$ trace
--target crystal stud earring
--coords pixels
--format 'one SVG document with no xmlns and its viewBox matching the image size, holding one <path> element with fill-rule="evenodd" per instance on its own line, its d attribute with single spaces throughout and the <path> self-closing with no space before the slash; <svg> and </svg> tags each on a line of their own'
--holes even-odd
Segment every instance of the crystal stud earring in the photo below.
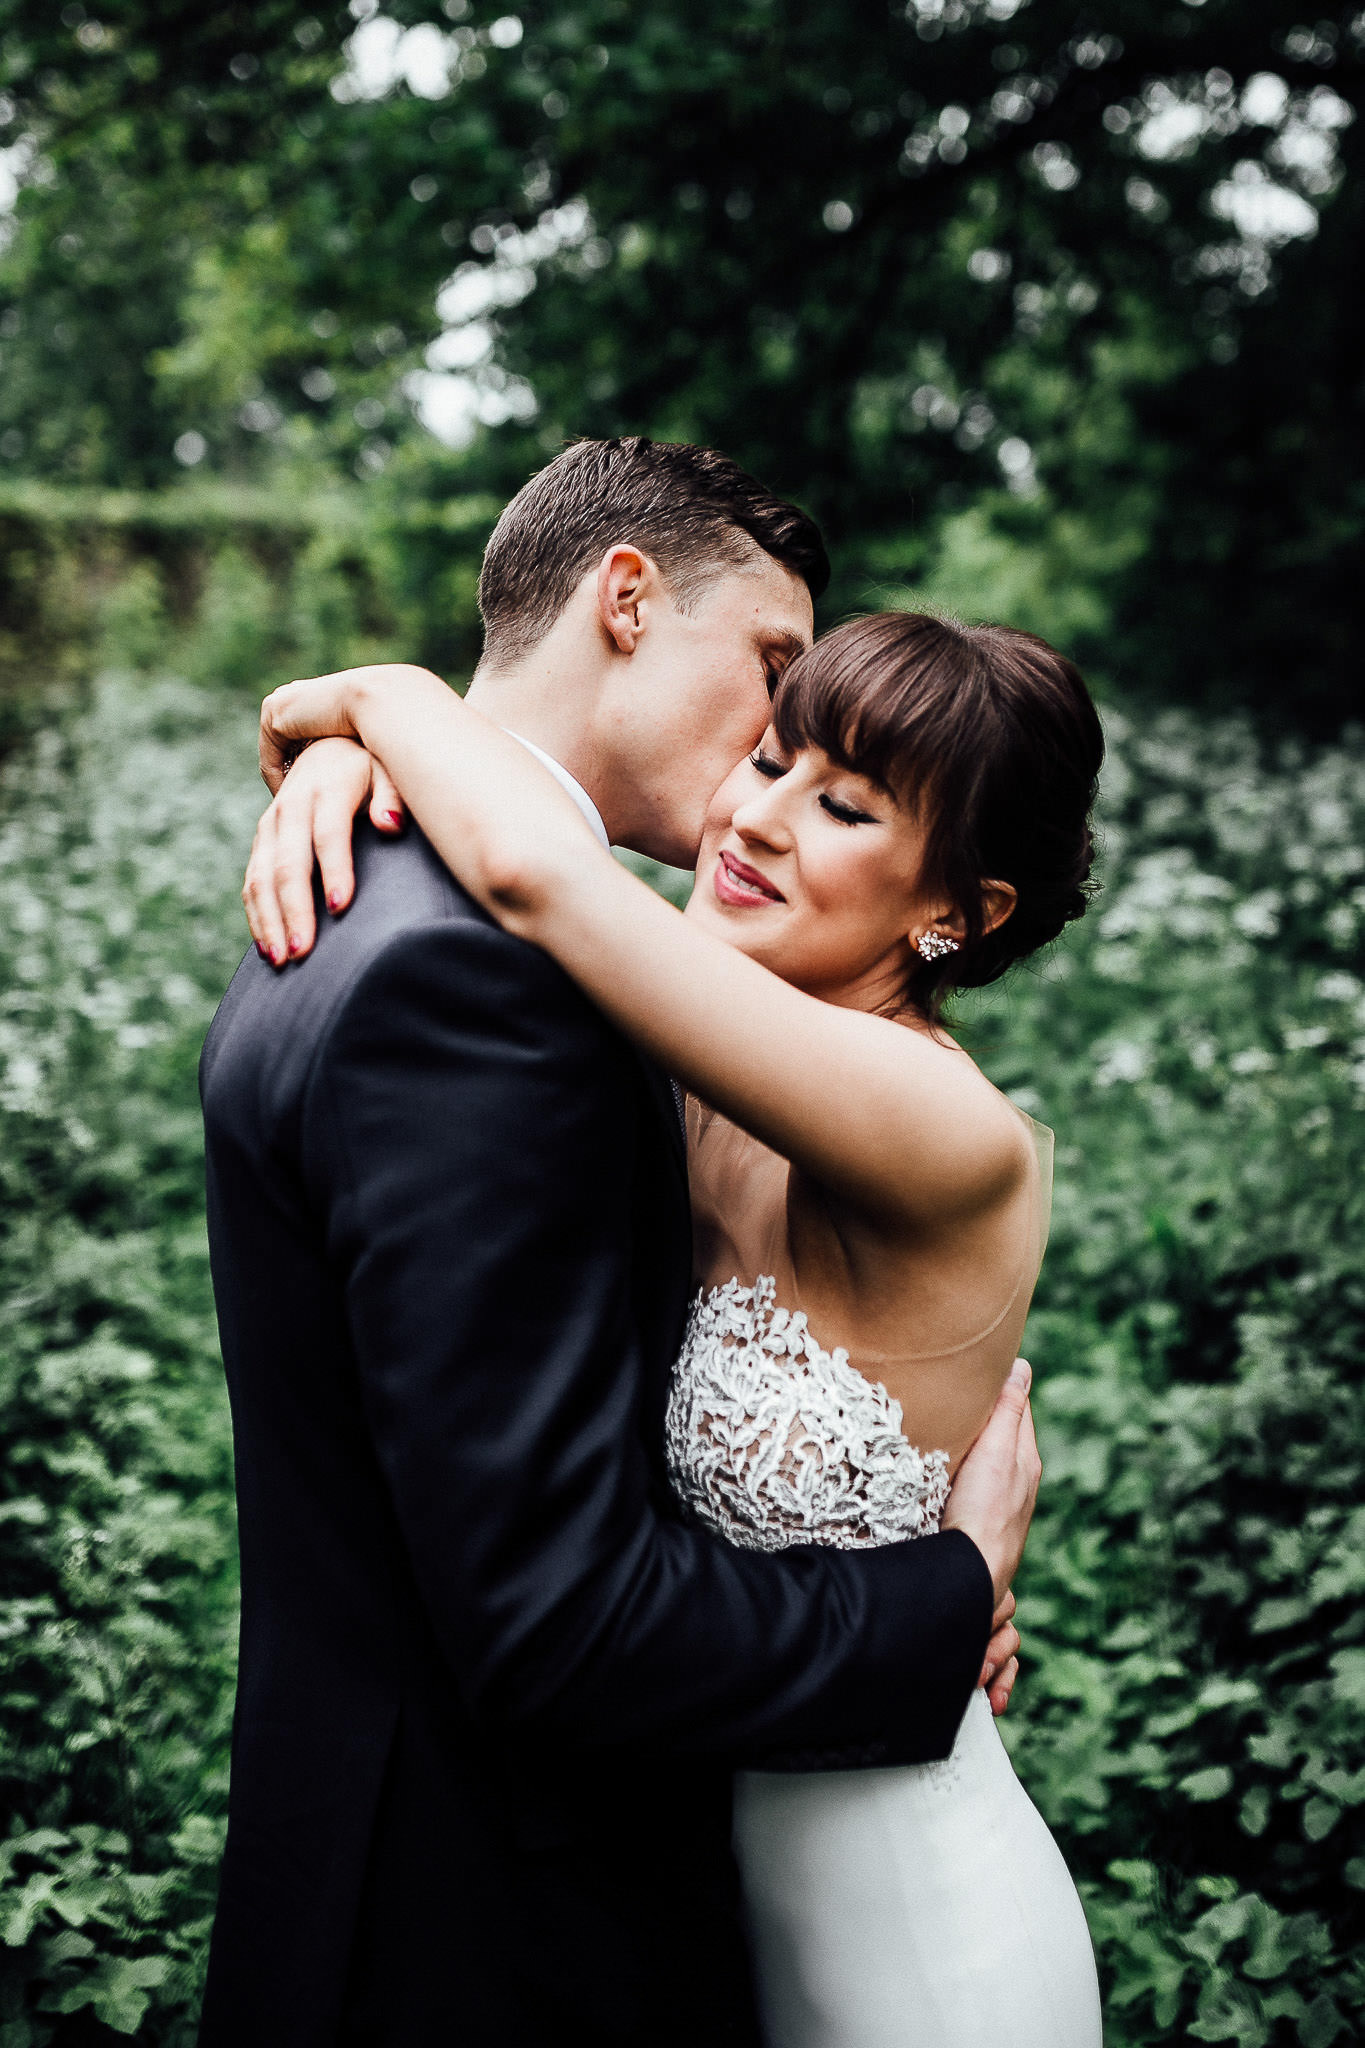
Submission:
<svg viewBox="0 0 1365 2048">
<path fill-rule="evenodd" d="M 916 948 L 926 962 L 933 962 L 961 949 L 958 941 L 932 929 L 920 935 L 915 942 Z"/>
</svg>

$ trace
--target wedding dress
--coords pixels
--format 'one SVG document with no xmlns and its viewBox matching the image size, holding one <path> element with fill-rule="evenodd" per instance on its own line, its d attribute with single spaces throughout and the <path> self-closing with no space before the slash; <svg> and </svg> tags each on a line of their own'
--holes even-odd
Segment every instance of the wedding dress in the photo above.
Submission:
<svg viewBox="0 0 1365 2048">
<path fill-rule="evenodd" d="M 769 2048 L 1047 2048 L 1101 2048 L 1101 2019 L 1093 1954 L 1081 1903 L 1059 1850 L 1011 1767 L 984 1692 L 974 1692 L 949 1759 L 939 1764 L 807 1774 L 740 1773 L 736 1785 L 735 1831 Z M 751 1288 L 736 1279 L 698 1294 L 676 1371 L 668 1414 L 668 1454 L 673 1483 L 695 1516 L 737 1545 L 771 1550 L 802 1542 L 854 1547 L 922 1536 L 936 1530 L 948 1493 L 947 1455 L 917 1450 L 902 1433 L 900 1405 L 852 1366 L 844 1349 L 824 1350 L 803 1316 L 776 1305 L 774 1280 L 761 1276 Z"/>
</svg>

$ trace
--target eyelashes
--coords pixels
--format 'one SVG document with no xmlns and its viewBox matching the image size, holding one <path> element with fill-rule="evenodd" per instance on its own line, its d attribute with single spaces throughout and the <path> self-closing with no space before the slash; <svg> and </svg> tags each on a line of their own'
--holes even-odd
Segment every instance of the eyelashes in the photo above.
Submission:
<svg viewBox="0 0 1365 2048">
<path fill-rule="evenodd" d="M 842 804 L 827 794 L 821 794 L 819 801 L 822 808 L 839 822 L 849 825 L 877 822 L 870 815 L 855 808 Z"/>
<path fill-rule="evenodd" d="M 849 826 L 878 821 L 870 814 L 842 802 L 826 793 L 821 793 L 818 800 L 824 811 L 838 822 Z M 789 772 L 789 765 L 764 752 L 760 745 L 747 757 L 754 770 L 769 781 L 780 779 Z"/>
</svg>

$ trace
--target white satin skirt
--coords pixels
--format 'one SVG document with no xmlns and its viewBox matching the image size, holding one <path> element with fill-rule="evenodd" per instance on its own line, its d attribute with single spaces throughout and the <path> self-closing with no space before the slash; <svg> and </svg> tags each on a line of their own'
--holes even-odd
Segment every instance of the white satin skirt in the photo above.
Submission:
<svg viewBox="0 0 1365 2048">
<path fill-rule="evenodd" d="M 813 1774 L 740 1773 L 736 1782 L 735 1828 L 769 2048 L 1022 2048 L 1100 2048 L 1102 2032 L 1095 1964 L 1083 1908 L 1057 1844 L 1014 1773 L 983 1691 L 973 1695 L 950 1758 L 939 1764 Z"/>
</svg>

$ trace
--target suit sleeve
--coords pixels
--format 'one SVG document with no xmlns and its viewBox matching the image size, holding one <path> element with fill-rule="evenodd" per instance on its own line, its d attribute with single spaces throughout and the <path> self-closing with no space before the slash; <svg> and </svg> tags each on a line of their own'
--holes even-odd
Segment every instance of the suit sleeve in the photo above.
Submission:
<svg viewBox="0 0 1365 2048">
<path fill-rule="evenodd" d="M 971 1540 L 955 1532 L 879 1550 L 744 1552 L 680 1521 L 658 1497 L 638 1418 L 640 1374 L 630 1303 L 630 1194 L 640 1092 L 625 1067 L 630 1051 L 547 956 L 491 926 L 460 920 L 406 934 L 366 968 L 321 1045 L 304 1106 L 305 1168 L 326 1218 L 330 1256 L 341 1269 L 368 1422 L 427 1611 L 468 1709 L 484 1723 L 573 1746 L 709 1755 L 779 1769 L 922 1760 L 946 1755 L 980 1667 L 993 1606 L 988 1570 Z"/>
</svg>

